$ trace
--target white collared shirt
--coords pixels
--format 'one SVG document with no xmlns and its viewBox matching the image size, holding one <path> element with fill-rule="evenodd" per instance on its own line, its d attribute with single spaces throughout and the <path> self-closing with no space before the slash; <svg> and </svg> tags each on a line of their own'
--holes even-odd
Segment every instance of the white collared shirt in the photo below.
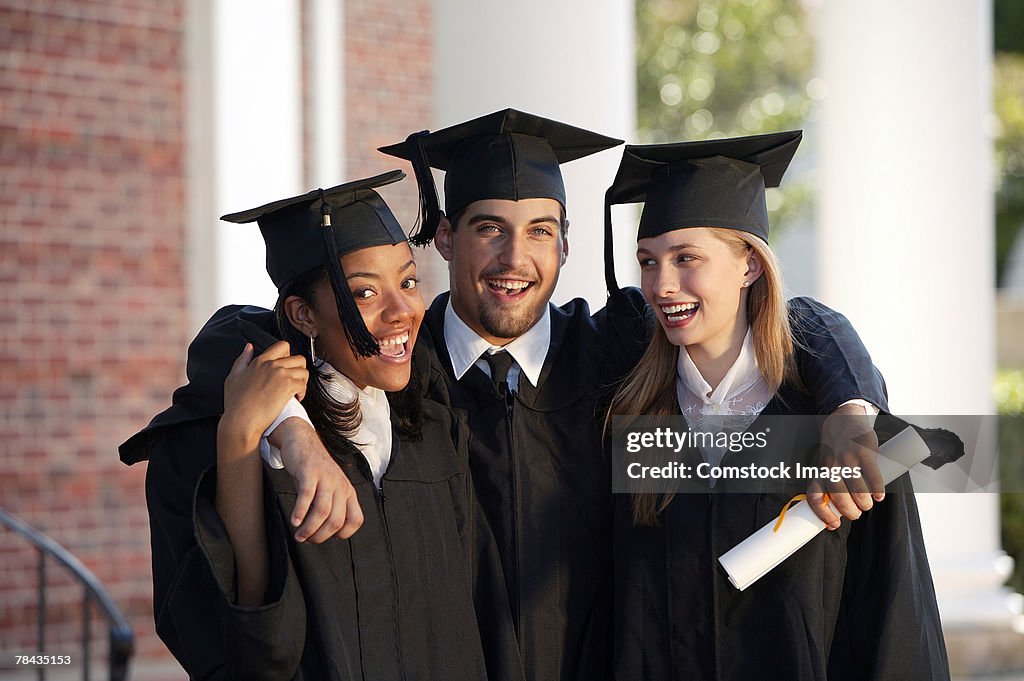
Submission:
<svg viewBox="0 0 1024 681">
<path fill-rule="evenodd" d="M 389 464 L 392 450 L 392 434 L 389 404 L 384 390 L 371 386 L 360 390 L 352 381 L 325 362 L 317 369 L 327 380 L 323 383 L 331 397 L 342 404 L 347 404 L 357 397 L 360 411 L 360 423 L 351 439 L 368 463 L 376 486 L 380 487 L 380 481 Z M 278 449 L 269 443 L 267 438 L 279 424 L 289 417 L 295 416 L 311 423 L 305 410 L 296 399 L 292 397 L 278 417 L 265 432 L 260 444 L 260 450 L 263 457 L 271 467 L 278 469 L 284 468 Z"/>
<path fill-rule="evenodd" d="M 702 432 L 744 430 L 756 419 L 773 395 L 759 370 L 751 332 L 748 327 L 739 355 L 716 388 L 712 388 L 704 378 L 684 347 L 680 348 L 678 356 L 676 389 L 679 406 L 690 428 Z M 720 464 L 726 452 L 725 447 L 700 447 L 707 462 L 714 466 Z"/>
<path fill-rule="evenodd" d="M 546 306 L 542 317 L 526 332 L 502 347 L 494 346 L 482 338 L 465 323 L 454 310 L 449 297 L 444 319 L 444 336 L 455 379 L 459 381 L 472 366 L 476 365 L 490 378 L 490 366 L 482 356 L 504 350 L 508 352 L 514 361 L 507 378 L 509 389 L 513 392 L 518 392 L 520 374 L 524 375 L 534 387 L 538 385 L 540 374 L 549 349 L 551 338 L 551 319 L 550 306 Z"/>
<path fill-rule="evenodd" d="M 746 429 L 760 414 L 774 395 L 770 390 L 758 367 L 751 330 L 749 326 L 739 355 L 717 387 L 713 388 L 706 381 L 684 347 L 680 348 L 677 363 L 677 376 L 676 387 L 678 404 L 690 427 L 696 430 L 713 430 L 717 429 L 740 430 Z M 714 465 L 720 464 L 725 452 L 724 448 L 701 448 L 708 462 Z M 879 410 L 876 406 L 862 399 L 851 399 L 840 405 L 857 404 L 869 415 L 878 414 Z M 718 420 L 714 417 L 730 417 Z"/>
<path fill-rule="evenodd" d="M 730 416 L 737 415 L 758 415 L 773 396 L 758 367 L 751 331 L 748 327 L 739 355 L 716 388 L 712 388 L 706 381 L 684 347 L 680 348 L 677 364 L 677 396 L 684 415 L 695 414 Z"/>
</svg>

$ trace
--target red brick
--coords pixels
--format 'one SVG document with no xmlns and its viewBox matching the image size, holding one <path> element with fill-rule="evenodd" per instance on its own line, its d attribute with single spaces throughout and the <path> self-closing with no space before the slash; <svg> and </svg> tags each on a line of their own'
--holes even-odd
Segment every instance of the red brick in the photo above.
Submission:
<svg viewBox="0 0 1024 681">
<path fill-rule="evenodd" d="M 151 621 L 148 528 L 134 519 L 146 516 L 141 488 L 143 471 L 127 471 L 116 459 L 115 446 L 161 407 L 182 373 L 181 351 L 168 359 L 160 348 L 184 348 L 187 339 L 184 279 L 185 183 L 183 2 L 32 2 L 6 1 L 0 9 L 0 40 L 5 46 L 0 72 L 0 140 L 0 207 L 5 213 L 0 262 L 0 402 L 2 406 L 0 460 L 0 503 L 64 544 L 100 576 L 133 621 Z M 0 531 L 0 636 L 7 650 L 10 642 L 35 642 L 36 553 L 12 535 Z M 52 561 L 47 569 L 49 641 L 74 640 L 80 627 L 81 592 Z M 153 329 L 162 336 L 159 348 L 140 343 L 126 352 L 122 335 L 126 328 Z M 166 656 L 150 626 L 140 628 L 140 652 Z M 105 650 L 99 620 L 93 620 L 99 651 Z M 158 280 L 145 263 L 161 258 Z M 160 207 L 144 218 L 140 207 Z"/>
<path fill-rule="evenodd" d="M 153 631 L 148 527 L 143 488 L 146 466 L 124 467 L 116 458 L 116 446 L 168 404 L 172 390 L 183 382 L 183 359 L 190 331 L 186 297 L 185 0 L 7 0 L 0 5 L 0 178 L 0 208 L 5 218 L 0 234 L 0 504 L 61 542 L 101 578 L 135 628 L 140 658 L 165 658 L 168 654 Z M 344 14 L 347 175 L 354 178 L 395 167 L 397 163 L 374 150 L 429 125 L 433 121 L 431 7 L 429 0 L 347 0 Z M 32 646 L 35 634 L 35 553 L 11 535 L 0 530 L 0 640 L 4 649 Z M 51 563 L 47 572 L 50 641 L 75 640 L 80 629 L 80 591 Z M 399 217 L 412 215 L 416 205 L 415 184 L 408 181 L 396 194 Z M 105 651 L 103 627 L 94 618 L 95 651 Z"/>
</svg>

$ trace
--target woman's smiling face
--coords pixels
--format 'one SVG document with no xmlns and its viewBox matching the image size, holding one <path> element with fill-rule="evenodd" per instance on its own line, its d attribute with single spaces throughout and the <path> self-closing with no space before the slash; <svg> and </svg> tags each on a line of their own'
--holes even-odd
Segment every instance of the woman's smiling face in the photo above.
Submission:
<svg viewBox="0 0 1024 681">
<path fill-rule="evenodd" d="M 747 325 L 745 288 L 760 274 L 760 265 L 751 249 L 741 252 L 715 235 L 714 231 L 704 226 L 671 231 L 638 240 L 637 258 L 641 269 L 641 288 L 671 342 L 678 346 L 703 346 L 712 352 L 727 347 L 736 337 L 739 329 L 745 330 Z"/>
<path fill-rule="evenodd" d="M 405 387 L 410 377 L 412 352 L 424 314 L 424 302 L 417 286 L 416 266 L 408 243 L 403 243 L 366 248 L 343 255 L 341 259 L 349 287 L 368 330 L 377 339 L 381 353 L 370 357 L 359 357 L 352 348 L 339 319 L 332 287 L 326 278 L 318 287 L 314 309 L 316 321 L 316 350 L 336 369 L 352 380 L 360 388 L 370 385 L 386 391 L 397 391 Z"/>
</svg>

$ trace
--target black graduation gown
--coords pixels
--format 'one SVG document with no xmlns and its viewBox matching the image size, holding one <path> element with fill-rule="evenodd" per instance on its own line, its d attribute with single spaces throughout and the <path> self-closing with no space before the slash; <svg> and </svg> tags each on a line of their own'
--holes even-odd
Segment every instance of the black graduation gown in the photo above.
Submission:
<svg viewBox="0 0 1024 681">
<path fill-rule="evenodd" d="M 366 520 L 351 540 L 332 540 L 320 545 L 294 542 L 288 520 L 297 495 L 290 474 L 265 467 L 265 509 L 272 574 L 264 607 L 245 609 L 234 606 L 234 559 L 231 545 L 214 506 L 216 426 L 219 417 L 193 418 L 198 412 L 174 406 L 121 448 L 124 458 L 148 457 L 147 491 L 153 550 L 154 608 L 158 633 L 193 679 L 281 679 L 482 680 L 487 676 L 473 605 L 471 553 L 487 543 L 475 535 L 482 529 L 474 523 L 465 449 L 457 446 L 460 428 L 448 408 L 426 402 L 421 441 L 402 440 L 395 432 L 391 461 L 378 494 L 365 460 L 355 451 L 337 454 L 356 490 Z"/>
<path fill-rule="evenodd" d="M 498 541 L 497 558 L 481 545 L 475 546 L 473 565 L 478 617 L 491 679 L 609 679 L 612 665 L 612 613 L 610 461 L 602 454 L 600 434 L 602 403 L 608 391 L 640 358 L 654 319 L 639 290 L 630 288 L 610 298 L 607 306 L 591 317 L 586 301 L 576 300 L 552 311 L 552 341 L 537 388 L 524 379 L 511 404 L 501 397 L 481 371 L 472 369 L 455 382 L 444 341 L 443 318 L 449 294 L 440 295 L 429 308 L 414 354 L 414 364 L 422 370 L 428 398 L 453 406 L 468 423 L 471 472 L 477 496 Z M 804 319 L 797 357 L 804 383 L 828 412 L 852 397 L 882 403 L 885 388 L 860 340 L 844 317 L 808 298 L 792 301 L 795 317 Z M 245 341 L 272 327 L 271 312 L 257 308 L 234 306 L 218 312 L 189 347 L 188 384 L 174 393 L 174 408 L 153 422 L 164 427 L 222 411 L 223 380 Z M 128 462 L 147 446 L 145 430 L 122 446 L 122 458 Z"/>
<path fill-rule="evenodd" d="M 778 516 L 794 490 L 758 493 L 694 492 L 692 487 L 674 496 L 656 526 L 632 526 L 630 495 L 617 495 L 615 542 L 616 614 L 615 677 L 618 681 L 646 680 L 773 681 L 777 679 L 870 681 L 879 680 L 907 681 L 949 679 L 948 665 L 932 582 L 909 475 L 890 483 L 885 500 L 855 522 L 844 521 L 836 532 L 825 531 L 743 592 L 732 586 L 717 558 Z M 759 432 L 773 416 L 822 413 L 806 395 L 784 388 L 748 430 Z M 788 433 L 786 452 L 806 451 L 818 437 L 818 432 Z M 741 465 L 757 460 L 757 449 L 726 455 L 722 463 Z M 774 442 L 780 429 L 772 427 Z"/>
<path fill-rule="evenodd" d="M 607 679 L 610 668 L 611 607 L 611 526 L 610 465 L 602 453 L 600 401 L 610 386 L 630 369 L 644 348 L 649 312 L 637 290 L 632 289 L 592 317 L 585 301 L 575 300 L 562 307 L 551 306 L 551 343 L 536 387 L 521 376 L 516 394 L 500 395 L 485 373 L 474 367 L 456 382 L 442 332 L 448 293 L 436 298 L 424 320 L 439 361 L 430 365 L 438 375 L 430 384 L 429 397 L 450 405 L 466 419 L 469 433 L 470 466 L 476 493 L 496 540 L 525 679 Z"/>
<path fill-rule="evenodd" d="M 551 344 L 536 388 L 521 377 L 518 394 L 501 397 L 483 372 L 473 367 L 456 382 L 444 341 L 443 321 L 449 295 L 440 295 L 428 310 L 425 323 L 439 359 L 430 366 L 447 380 L 432 380 L 429 396 L 451 405 L 468 420 L 471 475 L 498 546 L 527 679 L 609 679 L 612 662 L 611 628 L 612 606 L 611 539 L 613 511 L 609 459 L 602 455 L 603 404 L 609 389 L 635 365 L 644 349 L 654 319 L 639 290 L 632 288 L 612 297 L 606 307 L 591 317 L 586 301 L 578 300 L 551 309 Z M 885 386 L 850 324 L 842 316 L 811 299 L 792 300 L 793 317 L 801 321 L 799 362 L 808 386 L 830 411 L 846 400 L 859 397 L 881 405 Z"/>
</svg>

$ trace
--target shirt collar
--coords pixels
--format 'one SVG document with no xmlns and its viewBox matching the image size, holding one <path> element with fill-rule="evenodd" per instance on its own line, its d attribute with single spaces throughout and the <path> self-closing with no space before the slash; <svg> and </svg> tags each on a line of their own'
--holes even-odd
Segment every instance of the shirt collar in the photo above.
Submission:
<svg viewBox="0 0 1024 681">
<path fill-rule="evenodd" d="M 537 386 L 542 368 L 550 345 L 551 335 L 551 321 L 550 306 L 546 306 L 542 317 L 526 332 L 501 348 L 492 345 L 483 339 L 464 322 L 454 310 L 449 297 L 444 319 L 444 333 L 446 345 L 456 380 L 460 379 L 481 357 L 486 351 L 504 349 L 510 354 L 522 372 L 533 386 Z"/>
<path fill-rule="evenodd" d="M 678 377 L 687 388 L 707 405 L 720 405 L 748 389 L 762 378 L 757 363 L 751 330 L 748 328 L 738 357 L 718 386 L 712 389 L 693 362 L 685 348 L 681 348 L 678 355 L 677 368 Z"/>
</svg>

